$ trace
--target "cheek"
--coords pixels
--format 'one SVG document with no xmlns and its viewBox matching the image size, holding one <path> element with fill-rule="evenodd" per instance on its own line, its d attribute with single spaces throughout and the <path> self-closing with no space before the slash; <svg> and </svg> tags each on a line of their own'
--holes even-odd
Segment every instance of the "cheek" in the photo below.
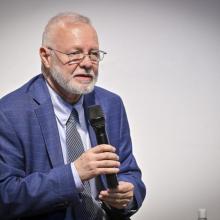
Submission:
<svg viewBox="0 0 220 220">
<path fill-rule="evenodd" d="M 70 68 L 66 68 L 62 67 L 57 64 L 54 64 L 52 68 L 58 73 L 61 75 L 62 75 L 63 78 L 67 80 L 70 79 L 70 78 L 72 74 L 71 75 L 72 72 Z"/>
<path fill-rule="evenodd" d="M 92 68 L 95 75 L 98 76 L 98 65 L 94 65 L 93 68 Z"/>
</svg>

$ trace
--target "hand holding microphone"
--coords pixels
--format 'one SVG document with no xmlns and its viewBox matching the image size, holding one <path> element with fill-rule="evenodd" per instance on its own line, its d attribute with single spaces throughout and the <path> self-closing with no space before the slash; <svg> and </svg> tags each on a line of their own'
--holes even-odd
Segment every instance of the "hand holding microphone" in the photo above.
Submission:
<svg viewBox="0 0 220 220">
<path fill-rule="evenodd" d="M 100 105 L 92 105 L 94 106 L 89 106 L 88 111 L 88 115 L 90 123 L 94 130 L 96 135 L 98 145 L 99 144 L 109 144 L 109 142 L 105 127 L 105 119 L 104 114 L 102 110 Z M 118 186 L 118 182 L 117 177 L 115 173 L 111 173 L 106 175 L 107 185 L 108 183 L 108 188 L 112 189 L 117 187 Z"/>
<path fill-rule="evenodd" d="M 77 170 L 82 181 L 88 180 L 99 175 L 105 174 L 106 176 L 107 184 L 109 189 L 113 189 L 118 186 L 118 182 L 116 174 L 119 172 L 119 168 L 120 164 L 118 155 L 115 153 L 116 149 L 113 146 L 109 145 L 109 143 L 105 128 L 105 120 L 104 115 L 100 106 L 99 105 L 95 105 L 88 108 L 88 114 L 89 120 L 95 132 L 97 140 L 98 146 L 92 148 L 82 154 L 78 159 L 73 162 Z"/>
<path fill-rule="evenodd" d="M 115 149 L 113 146 L 109 145 L 102 144 L 92 148 L 83 153 L 78 159 L 74 161 L 74 164 L 79 174 L 81 180 L 84 181 L 88 180 L 99 175 L 105 174 L 108 175 L 114 175 L 119 172 L 119 168 L 120 164 L 118 155 L 115 153 Z"/>
</svg>

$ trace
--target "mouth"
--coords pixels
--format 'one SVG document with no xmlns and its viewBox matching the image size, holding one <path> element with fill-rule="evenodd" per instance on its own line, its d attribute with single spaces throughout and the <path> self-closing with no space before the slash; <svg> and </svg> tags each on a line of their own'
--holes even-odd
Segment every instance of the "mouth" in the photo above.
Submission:
<svg viewBox="0 0 220 220">
<path fill-rule="evenodd" d="M 72 77 L 81 83 L 85 83 L 85 84 L 89 83 L 93 80 L 93 76 L 89 74 L 77 74 Z"/>
</svg>

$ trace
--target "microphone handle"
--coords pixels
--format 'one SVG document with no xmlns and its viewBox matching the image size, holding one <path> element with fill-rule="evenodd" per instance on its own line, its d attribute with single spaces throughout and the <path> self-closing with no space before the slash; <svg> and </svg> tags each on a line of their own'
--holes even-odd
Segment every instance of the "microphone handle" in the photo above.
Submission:
<svg viewBox="0 0 220 220">
<path fill-rule="evenodd" d="M 116 188 L 118 185 L 117 175 L 115 174 L 106 174 L 106 178 L 108 187 L 111 188 Z M 109 144 L 109 142 L 106 134 L 102 132 L 101 133 L 95 132 L 96 134 L 97 142 L 99 145 L 102 144 Z"/>
</svg>

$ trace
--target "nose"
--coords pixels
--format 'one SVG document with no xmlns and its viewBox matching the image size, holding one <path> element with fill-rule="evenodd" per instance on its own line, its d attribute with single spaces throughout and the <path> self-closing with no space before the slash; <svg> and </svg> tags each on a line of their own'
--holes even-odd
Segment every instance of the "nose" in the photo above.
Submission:
<svg viewBox="0 0 220 220">
<path fill-rule="evenodd" d="M 92 67 L 92 63 L 90 58 L 88 54 L 85 54 L 84 58 L 83 58 L 79 64 L 81 68 L 85 68 L 88 69 Z"/>
</svg>

